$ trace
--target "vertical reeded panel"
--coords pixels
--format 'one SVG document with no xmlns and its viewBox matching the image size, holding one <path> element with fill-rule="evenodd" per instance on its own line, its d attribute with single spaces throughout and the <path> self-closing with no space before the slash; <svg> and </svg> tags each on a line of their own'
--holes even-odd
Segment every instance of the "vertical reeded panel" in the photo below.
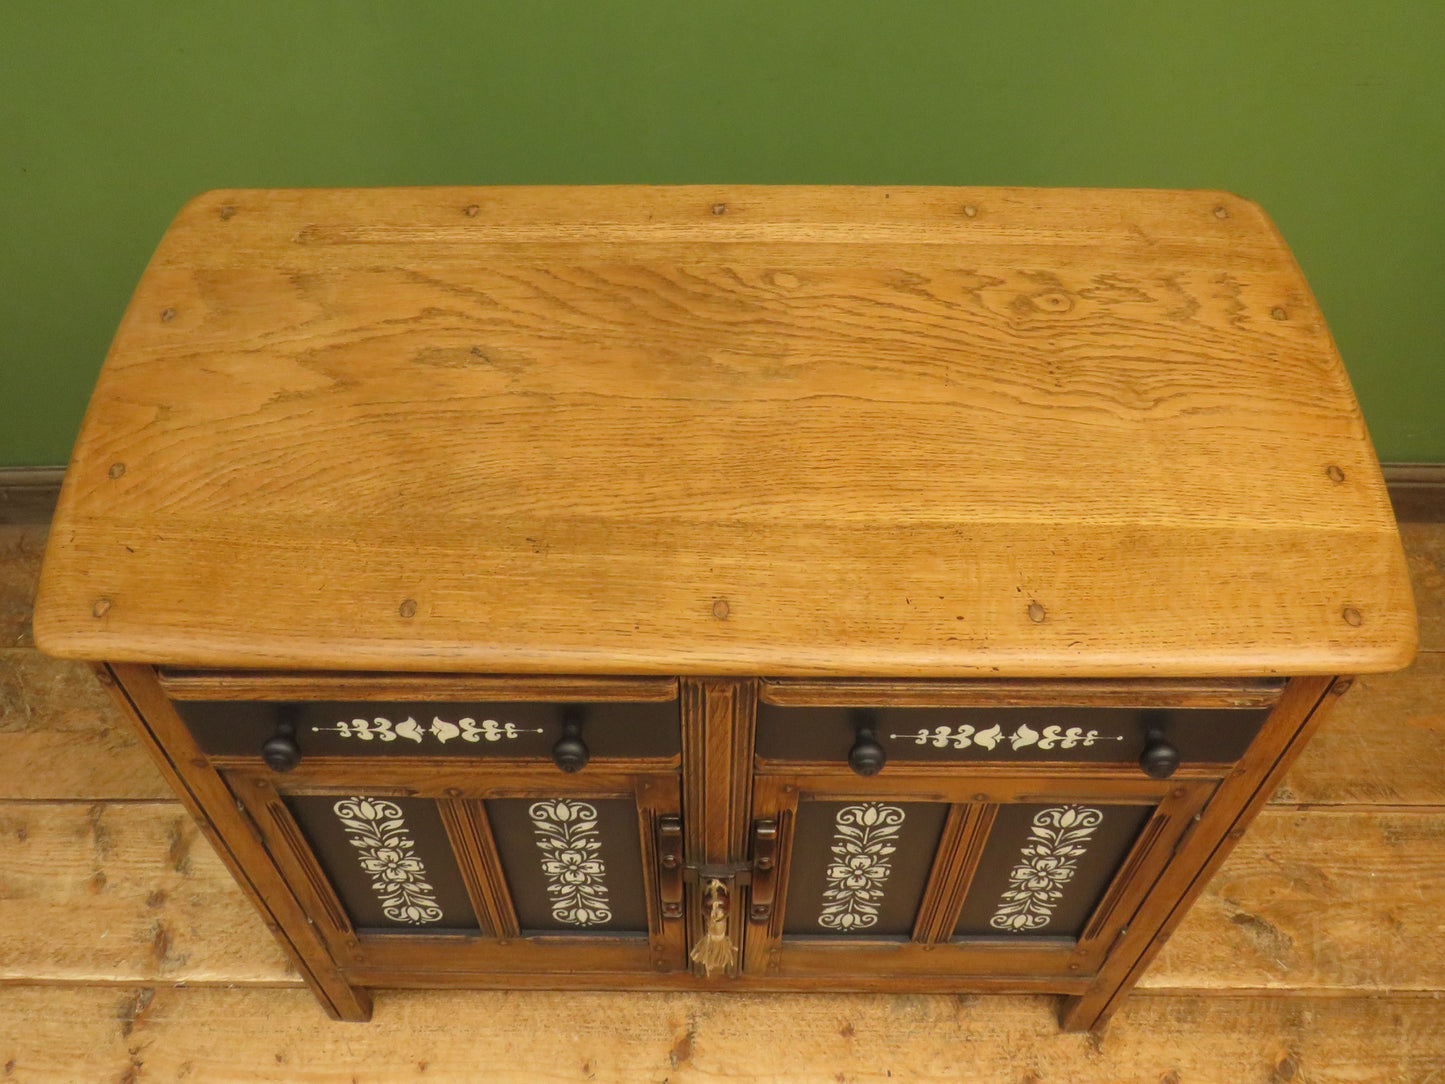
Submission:
<svg viewBox="0 0 1445 1084">
<path fill-rule="evenodd" d="M 910 936 L 948 809 L 944 804 L 892 801 L 856 801 L 852 802 L 806 802 L 799 805 L 795 821 L 784 924 L 784 935 L 821 936 Z"/>
<path fill-rule="evenodd" d="M 404 929 L 426 932 L 479 929 L 435 802 L 424 800 L 358 796 L 289 797 L 284 800 L 357 929 Z"/>
<path fill-rule="evenodd" d="M 1078 937 L 1152 811 L 1152 807 L 1089 802 L 1007 805 L 1000 807 L 954 934 L 958 937 Z"/>
<path fill-rule="evenodd" d="M 609 932 L 647 932 L 648 926 L 637 807 L 632 801 L 620 799 L 537 798 L 488 800 L 485 805 L 522 931 Z"/>
</svg>

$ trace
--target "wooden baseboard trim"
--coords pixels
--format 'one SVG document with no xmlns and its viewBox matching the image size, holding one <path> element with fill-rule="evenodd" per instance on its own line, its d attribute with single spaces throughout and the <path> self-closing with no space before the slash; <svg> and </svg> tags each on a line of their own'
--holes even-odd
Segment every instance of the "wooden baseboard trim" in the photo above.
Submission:
<svg viewBox="0 0 1445 1084">
<path fill-rule="evenodd" d="M 1401 522 L 1445 522 L 1445 463 L 1397 463 L 1381 465 L 1397 520 Z"/>
<path fill-rule="evenodd" d="M 1401 522 L 1445 522 L 1445 463 L 1389 463 L 1381 466 L 1397 519 Z M 56 467 L 0 467 L 0 525 L 48 523 L 53 514 L 65 468 Z"/>
<path fill-rule="evenodd" d="M 50 467 L 0 467 L 0 525 L 48 523 L 53 515 L 65 470 L 63 466 Z"/>
</svg>

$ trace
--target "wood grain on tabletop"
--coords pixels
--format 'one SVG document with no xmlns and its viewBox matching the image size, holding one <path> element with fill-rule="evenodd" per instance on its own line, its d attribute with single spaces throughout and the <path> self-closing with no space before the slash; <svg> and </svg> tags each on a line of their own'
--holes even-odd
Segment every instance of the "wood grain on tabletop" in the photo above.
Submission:
<svg viewBox="0 0 1445 1084">
<path fill-rule="evenodd" d="M 0 650 L 0 764 L 0 799 L 164 799 L 171 795 L 87 666 L 40 656 L 34 649 Z M 1394 806 L 1445 805 L 1445 762 L 1438 754 L 1445 726 L 1445 653 L 1426 649 L 1411 667 L 1393 674 L 1360 677 L 1304 752 L 1273 799 L 1274 804 L 1377 805 Z M 0 602 L 15 629 L 28 629 L 31 601 L 44 546 L 45 528 L 0 528 Z M 1445 578 L 1426 575 L 1436 551 L 1445 552 L 1445 525 L 1407 524 L 1403 526 L 1423 631 L 1438 620 L 1445 629 Z"/>
<path fill-rule="evenodd" d="M 1394 1084 L 1434 1080 L 1445 1070 L 1445 1017 L 1437 1001 L 1422 998 L 1318 999 L 1134 996 L 1101 1036 L 1058 1033 L 1052 998 L 1019 997 L 743 995 L 448 992 L 401 992 L 378 1001 L 374 1021 L 364 1026 L 328 1023 L 304 990 L 30 988 L 8 991 L 0 1013 L 27 1022 L 0 1040 L 0 1055 L 18 1080 L 186 1080 L 355 1084 L 402 1080 L 646 1082 L 676 1084 L 711 1080 L 820 1082 L 893 1080 L 1099 1084 L 1174 1082 Z"/>
<path fill-rule="evenodd" d="M 218 191 L 191 201 L 162 242 L 118 330 L 68 474 L 35 624 L 43 647 L 68 657 L 302 668 L 890 676 L 1112 676 L 1370 672 L 1403 666 L 1414 649 L 1414 614 L 1389 504 L 1349 382 L 1302 276 L 1274 228 L 1255 205 L 1225 194 L 1086 189 L 615 188 Z"/>
</svg>

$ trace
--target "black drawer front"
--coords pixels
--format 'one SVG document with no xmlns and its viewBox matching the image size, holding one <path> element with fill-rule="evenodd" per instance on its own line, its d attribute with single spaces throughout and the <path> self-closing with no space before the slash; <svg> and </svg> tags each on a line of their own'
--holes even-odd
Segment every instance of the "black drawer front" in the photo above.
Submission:
<svg viewBox="0 0 1445 1084">
<path fill-rule="evenodd" d="M 766 759 L 846 762 L 860 722 L 871 722 L 875 739 L 893 762 L 1008 763 L 1013 762 L 1128 763 L 1139 759 L 1151 729 L 1161 730 L 1185 763 L 1228 763 L 1240 758 L 1269 714 L 1269 709 L 1009 708 L 786 707 L 758 704 L 756 754 Z"/>
<path fill-rule="evenodd" d="M 262 744 L 282 727 L 291 727 L 302 756 L 420 757 L 425 756 L 548 758 L 562 733 L 564 715 L 581 719 L 580 735 L 593 757 L 666 758 L 680 753 L 680 716 L 677 702 L 620 703 L 476 702 L 276 702 L 178 701 L 173 704 L 204 751 L 211 755 L 259 756 Z"/>
</svg>

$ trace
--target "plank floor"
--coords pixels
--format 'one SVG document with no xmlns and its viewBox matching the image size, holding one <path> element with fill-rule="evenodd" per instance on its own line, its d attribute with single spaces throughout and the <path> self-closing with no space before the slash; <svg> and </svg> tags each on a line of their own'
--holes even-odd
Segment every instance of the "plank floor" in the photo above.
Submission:
<svg viewBox="0 0 1445 1084">
<path fill-rule="evenodd" d="M 86 667 L 42 658 L 33 648 L 28 620 L 46 529 L 0 525 L 0 1009 L 0 1081 L 519 1081 L 773 1081 L 1228 1082 L 1445 1082 L 1445 690 L 1445 524 L 1403 526 L 1421 617 L 1422 656 L 1407 672 L 1358 681 L 1103 1036 L 1060 1035 L 1047 998 L 855 995 L 566 994 L 545 992 L 379 992 L 371 1025 L 336 1024 L 325 1019 L 211 851 L 140 751 Z"/>
</svg>

